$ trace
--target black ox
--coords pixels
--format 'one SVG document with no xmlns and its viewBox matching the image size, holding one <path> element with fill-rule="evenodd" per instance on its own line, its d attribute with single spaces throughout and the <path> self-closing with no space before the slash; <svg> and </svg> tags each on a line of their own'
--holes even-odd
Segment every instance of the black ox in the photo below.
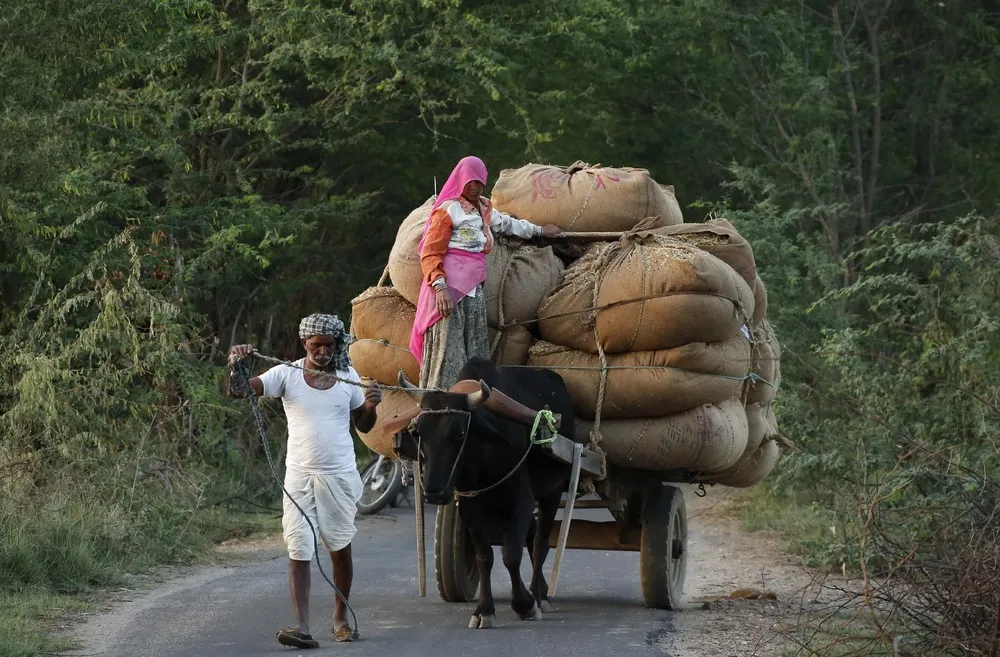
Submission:
<svg viewBox="0 0 1000 657">
<path fill-rule="evenodd" d="M 560 435 L 575 440 L 572 401 L 562 377 L 552 371 L 496 366 L 485 358 L 472 358 L 459 373 L 459 381 L 479 381 L 478 389 L 468 394 L 456 392 L 410 392 L 421 408 L 416 424 L 425 502 L 437 505 L 450 504 L 458 493 L 458 514 L 468 528 L 475 551 L 479 575 L 479 600 L 468 626 L 474 629 L 491 627 L 496 615 L 490 580 L 494 557 L 489 535 L 502 531 L 502 559 L 512 581 L 511 607 L 522 620 L 540 620 L 542 611 L 551 610 L 542 569 L 549 550 L 549 537 L 562 495 L 568 483 L 568 469 L 530 444 L 531 427 L 504 409 L 494 412 L 495 403 L 486 404 L 495 389 L 532 410 L 547 408 L 561 416 Z M 531 555 L 532 575 L 529 588 L 525 587 L 519 571 L 525 546 Z M 532 521 L 536 501 L 539 509 L 537 525 Z M 412 390 L 413 386 L 400 375 L 400 384 Z"/>
</svg>

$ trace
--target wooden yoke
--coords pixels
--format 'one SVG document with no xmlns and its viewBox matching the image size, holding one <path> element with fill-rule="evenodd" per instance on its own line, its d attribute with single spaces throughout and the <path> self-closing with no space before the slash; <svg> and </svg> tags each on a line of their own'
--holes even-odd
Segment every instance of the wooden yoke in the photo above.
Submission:
<svg viewBox="0 0 1000 657">
<path fill-rule="evenodd" d="M 398 433 L 407 428 L 412 421 L 420 414 L 421 410 L 420 405 L 414 405 L 414 407 L 403 412 L 395 415 L 393 417 L 384 419 L 382 423 L 383 430 L 390 435 Z"/>
<path fill-rule="evenodd" d="M 496 414 L 507 419 L 529 426 L 533 425 L 538 411 L 532 409 L 511 398 L 496 388 L 490 388 L 490 394 L 485 404 L 486 408 Z M 480 390 L 480 382 L 473 380 L 464 380 L 456 383 L 448 392 L 464 394 L 469 394 Z M 561 414 L 553 414 L 557 431 L 561 424 Z"/>
<path fill-rule="evenodd" d="M 529 426 L 533 424 L 538 411 L 533 410 L 508 396 L 496 388 L 491 388 L 489 397 L 485 404 L 487 409 L 507 419 Z M 420 405 L 415 405 L 410 409 L 382 421 L 383 430 L 390 434 L 395 434 L 405 429 L 421 413 Z M 458 381 L 448 392 L 462 394 L 470 394 L 480 390 L 480 382 L 473 380 Z M 561 414 L 553 414 L 557 431 L 561 424 Z"/>
</svg>

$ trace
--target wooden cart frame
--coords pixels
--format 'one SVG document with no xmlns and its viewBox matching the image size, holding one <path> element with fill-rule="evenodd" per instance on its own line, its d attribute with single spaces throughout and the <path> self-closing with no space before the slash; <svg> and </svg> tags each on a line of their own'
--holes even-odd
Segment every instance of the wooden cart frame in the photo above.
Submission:
<svg viewBox="0 0 1000 657">
<path fill-rule="evenodd" d="M 687 515 L 682 491 L 667 482 L 684 483 L 683 472 L 667 473 L 616 467 L 605 463 L 604 456 L 557 434 L 551 442 L 539 446 L 551 456 L 571 467 L 571 479 L 563 509 L 563 520 L 557 520 L 550 535 L 550 546 L 555 548 L 549 588 L 549 596 L 554 598 L 558 582 L 558 572 L 565 549 L 639 552 L 641 587 L 645 605 L 651 608 L 676 610 L 681 603 L 687 562 Z M 434 544 L 434 566 L 439 594 L 446 602 L 467 602 L 477 598 L 479 579 L 473 548 L 459 514 L 456 501 L 438 508 L 435 521 Z M 615 520 L 603 522 L 572 519 L 573 508 L 605 508 Z M 581 473 L 593 482 L 599 500 L 576 500 L 578 483 Z M 495 537 L 492 544 L 499 545 L 499 537 Z"/>
</svg>

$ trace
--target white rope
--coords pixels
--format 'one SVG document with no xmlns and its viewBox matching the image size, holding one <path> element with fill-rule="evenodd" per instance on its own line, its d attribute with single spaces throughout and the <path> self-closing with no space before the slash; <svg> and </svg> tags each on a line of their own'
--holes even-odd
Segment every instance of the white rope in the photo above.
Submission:
<svg viewBox="0 0 1000 657">
<path fill-rule="evenodd" d="M 281 364 L 310 373 L 321 379 L 333 380 L 362 388 L 368 388 L 369 385 L 353 380 L 340 377 L 333 373 L 325 371 L 308 369 L 293 362 L 279 359 L 274 357 L 263 355 L 255 350 L 250 354 L 262 360 L 276 364 Z M 409 392 L 443 392 L 439 389 L 435 388 L 403 387 L 377 383 L 378 387 L 383 390 Z"/>
</svg>

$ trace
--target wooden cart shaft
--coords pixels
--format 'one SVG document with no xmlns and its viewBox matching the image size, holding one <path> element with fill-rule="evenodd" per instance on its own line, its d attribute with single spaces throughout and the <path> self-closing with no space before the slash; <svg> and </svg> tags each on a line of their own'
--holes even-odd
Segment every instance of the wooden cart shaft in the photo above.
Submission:
<svg viewBox="0 0 1000 657">
<path fill-rule="evenodd" d="M 572 465 L 574 447 L 575 443 L 560 434 L 555 434 L 550 442 L 539 443 L 539 447 L 546 453 L 563 463 L 568 465 Z M 599 452 L 593 451 L 584 447 L 582 456 L 580 469 L 592 477 L 599 480 L 604 478 L 606 471 L 604 455 Z"/>
</svg>

